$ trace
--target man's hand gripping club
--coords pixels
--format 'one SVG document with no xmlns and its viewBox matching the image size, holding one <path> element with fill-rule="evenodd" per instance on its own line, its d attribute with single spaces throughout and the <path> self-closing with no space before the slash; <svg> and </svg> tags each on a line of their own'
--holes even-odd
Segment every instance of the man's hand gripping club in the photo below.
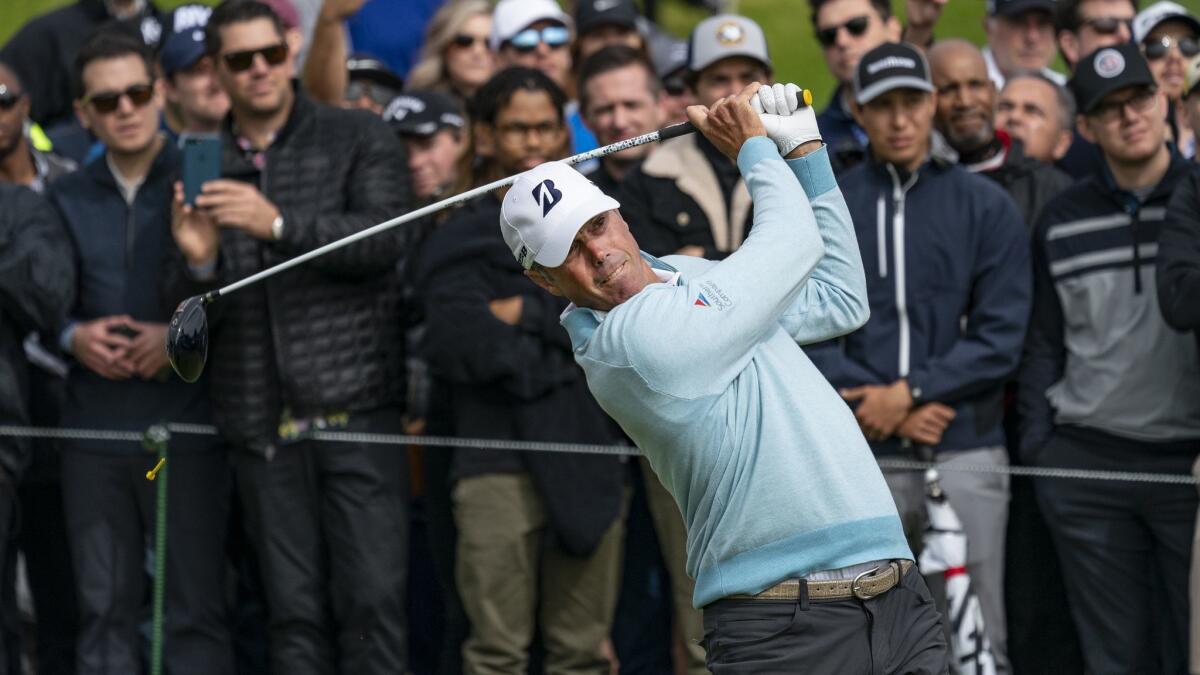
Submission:
<svg viewBox="0 0 1200 675">
<path fill-rule="evenodd" d="M 720 99 L 710 108 L 697 105 L 688 107 L 689 120 L 724 154 L 735 161 L 742 144 L 751 136 L 767 136 L 774 142 L 782 155 L 789 158 L 800 157 L 818 149 L 821 144 L 821 136 L 811 104 L 811 94 L 794 84 L 777 84 L 766 86 L 753 82 L 737 95 Z"/>
</svg>

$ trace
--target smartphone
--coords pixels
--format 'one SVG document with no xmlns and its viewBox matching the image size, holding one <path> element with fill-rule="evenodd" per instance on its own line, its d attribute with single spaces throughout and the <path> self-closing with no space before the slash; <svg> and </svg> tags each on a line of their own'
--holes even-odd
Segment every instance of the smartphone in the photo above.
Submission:
<svg viewBox="0 0 1200 675">
<path fill-rule="evenodd" d="M 182 179 L 184 190 L 184 199 L 187 204 L 194 205 L 196 197 L 200 194 L 204 183 L 221 177 L 221 138 L 216 135 L 188 135 L 183 137 Z"/>
<path fill-rule="evenodd" d="M 116 325 L 109 328 L 108 332 L 121 335 L 127 338 L 132 339 L 136 338 L 141 332 L 127 324 L 122 324 L 120 325 Z"/>
</svg>

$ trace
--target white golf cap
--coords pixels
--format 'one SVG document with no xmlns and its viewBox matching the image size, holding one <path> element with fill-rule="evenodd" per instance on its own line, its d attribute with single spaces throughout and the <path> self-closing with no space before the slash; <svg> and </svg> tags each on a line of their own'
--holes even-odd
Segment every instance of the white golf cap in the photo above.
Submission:
<svg viewBox="0 0 1200 675">
<path fill-rule="evenodd" d="M 598 214 L 619 208 L 619 203 L 604 193 L 593 183 L 580 173 L 563 162 L 554 161 L 542 164 L 520 175 L 509 190 L 503 201 L 500 222 L 503 237 L 518 262 L 524 268 L 529 270 L 535 262 L 547 268 L 558 267 L 564 262 L 577 233 L 586 222 Z"/>
<path fill-rule="evenodd" d="M 492 50 L 498 50 L 503 43 L 534 23 L 544 20 L 558 21 L 568 27 L 573 27 L 572 18 L 553 0 L 501 0 L 494 8 L 492 26 L 489 41 Z"/>
</svg>

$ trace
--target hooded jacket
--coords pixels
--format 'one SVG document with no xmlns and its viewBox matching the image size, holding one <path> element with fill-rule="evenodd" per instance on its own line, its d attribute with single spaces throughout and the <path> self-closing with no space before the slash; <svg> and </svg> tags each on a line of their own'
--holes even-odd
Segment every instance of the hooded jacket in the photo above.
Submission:
<svg viewBox="0 0 1200 675">
<path fill-rule="evenodd" d="M 453 434 L 462 437 L 551 442 L 616 444 L 621 434 L 591 396 L 582 370 L 575 364 L 569 336 L 558 320 L 566 303 L 537 287 L 525 276 L 503 240 L 499 227 L 500 203 L 491 194 L 471 202 L 430 235 L 417 262 L 426 320 L 424 351 L 434 375 L 445 387 Z M 550 526 L 565 550 L 576 555 L 588 555 L 619 514 L 624 482 L 623 464 L 614 456 L 456 448 L 452 475 L 459 477 L 528 471 L 543 501 Z M 523 304 L 519 325 L 512 326 L 494 317 L 488 306 L 490 300 L 520 296 Z"/>
<path fill-rule="evenodd" d="M 1028 245 L 1025 224 L 1011 199 L 992 182 L 936 157 L 909 175 L 894 166 L 870 160 L 843 175 L 840 183 L 853 219 L 867 278 L 872 319 L 861 329 L 837 341 L 808 348 L 812 360 L 836 388 L 888 383 L 906 378 L 916 406 L 933 401 L 953 406 L 958 414 L 945 431 L 937 451 L 964 450 L 1005 444 L 1001 425 L 1003 384 L 1017 367 L 1028 320 L 1031 292 Z M 877 455 L 901 452 L 907 443 L 895 437 L 871 445 Z"/>
<path fill-rule="evenodd" d="M 996 141 L 1003 145 L 1004 157 L 1001 165 L 992 169 L 978 171 L 979 175 L 992 179 L 1004 189 L 1016 204 L 1027 226 L 1031 229 L 1042 209 L 1047 202 L 1071 184 L 1073 179 L 1057 168 L 1025 155 L 1022 142 L 1011 137 L 1004 130 L 996 130 Z"/>
<path fill-rule="evenodd" d="M 1047 204 L 1035 229 L 1033 248 L 1034 284 L 1033 312 L 1019 380 L 1019 403 L 1022 452 L 1029 461 L 1044 447 L 1057 425 L 1075 425 L 1123 438 L 1150 443 L 1200 439 L 1200 369 L 1194 337 L 1170 327 L 1160 313 L 1156 288 L 1156 260 L 1162 248 L 1159 236 L 1172 192 L 1195 169 L 1174 152 L 1167 173 L 1144 199 L 1120 188 L 1103 162 L 1098 174 L 1078 182 Z"/>
<path fill-rule="evenodd" d="M 25 337 L 29 332 L 52 333 L 60 326 L 72 301 L 75 287 L 75 271 L 70 242 L 60 218 L 51 205 L 27 188 L 0 181 L 0 424 L 24 425 L 29 423 L 28 397 L 29 367 L 22 346 Z M 17 478 L 28 462 L 31 445 L 27 438 L 3 437 L 0 441 L 0 464 L 11 478 Z"/>
</svg>

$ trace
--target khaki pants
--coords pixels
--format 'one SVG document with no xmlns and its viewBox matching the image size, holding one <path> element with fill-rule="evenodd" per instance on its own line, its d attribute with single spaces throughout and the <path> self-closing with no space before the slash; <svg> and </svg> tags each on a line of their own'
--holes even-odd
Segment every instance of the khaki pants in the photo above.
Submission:
<svg viewBox="0 0 1200 675">
<path fill-rule="evenodd" d="M 471 630 L 463 648 L 463 669 L 468 675 L 521 674 L 528 672 L 528 650 L 537 626 L 545 646 L 544 672 L 548 675 L 584 674 L 607 675 L 610 665 L 601 652 L 601 644 L 608 638 L 618 599 L 624 532 L 623 513 L 608 530 L 591 556 L 582 559 L 559 550 L 547 536 L 546 512 L 528 474 L 487 474 L 457 481 L 452 494 L 455 521 L 458 529 L 456 580 Z"/>
<path fill-rule="evenodd" d="M 646 492 L 646 499 L 672 588 L 673 617 L 683 641 L 686 672 L 690 675 L 702 675 L 708 671 L 705 665 L 705 651 L 701 643 L 704 636 L 703 615 L 692 604 L 695 582 L 686 572 L 686 528 L 677 503 L 663 485 L 645 458 L 639 456 Z"/>
</svg>

